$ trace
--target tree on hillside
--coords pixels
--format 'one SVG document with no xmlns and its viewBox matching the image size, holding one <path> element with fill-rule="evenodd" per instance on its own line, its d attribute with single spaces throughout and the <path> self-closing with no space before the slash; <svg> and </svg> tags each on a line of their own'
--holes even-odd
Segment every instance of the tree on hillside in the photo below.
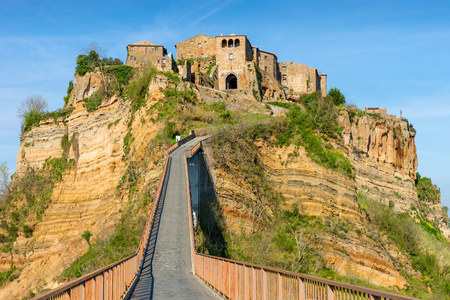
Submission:
<svg viewBox="0 0 450 300">
<path fill-rule="evenodd" d="M 107 51 L 99 47 L 97 43 L 94 42 L 89 45 L 89 47 L 82 50 L 86 53 L 84 54 L 80 54 L 77 58 L 76 74 L 83 76 L 87 73 L 97 70 L 97 73 L 100 77 L 102 84 L 102 88 L 99 92 L 105 95 L 110 95 L 113 91 L 112 86 L 118 85 L 116 78 L 113 76 L 111 76 L 111 70 L 110 66 L 114 66 L 123 65 L 123 62 L 119 58 L 105 57 L 104 55 Z"/>
<path fill-rule="evenodd" d="M 346 103 L 346 101 L 345 97 L 341 92 L 340 90 L 335 87 L 331 89 L 330 89 L 328 93 L 333 99 L 334 105 L 342 105 Z"/>
<path fill-rule="evenodd" d="M 48 105 L 46 101 L 42 97 L 38 95 L 33 95 L 35 96 L 30 96 L 23 100 L 18 108 L 18 116 L 22 119 L 22 123 L 21 128 L 23 133 L 25 131 L 27 126 L 32 125 L 38 125 L 41 119 L 41 115 L 46 112 Z"/>
<path fill-rule="evenodd" d="M 47 103 L 41 96 L 37 95 L 33 95 L 28 97 L 24 100 L 21 103 L 18 109 L 18 116 L 24 119 L 30 114 L 30 112 L 42 113 L 47 109 L 48 105 Z"/>
</svg>

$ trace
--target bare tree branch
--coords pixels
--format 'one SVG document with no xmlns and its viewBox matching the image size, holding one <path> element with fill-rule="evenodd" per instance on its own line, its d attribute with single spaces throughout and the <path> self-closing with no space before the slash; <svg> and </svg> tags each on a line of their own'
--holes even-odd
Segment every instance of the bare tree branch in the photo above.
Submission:
<svg viewBox="0 0 450 300">
<path fill-rule="evenodd" d="M 40 96 L 38 95 L 28 96 L 25 100 L 23 100 L 18 108 L 18 116 L 22 118 L 23 119 L 25 119 L 27 115 L 31 112 L 41 113 L 45 111 L 48 106 L 47 102 Z"/>
</svg>

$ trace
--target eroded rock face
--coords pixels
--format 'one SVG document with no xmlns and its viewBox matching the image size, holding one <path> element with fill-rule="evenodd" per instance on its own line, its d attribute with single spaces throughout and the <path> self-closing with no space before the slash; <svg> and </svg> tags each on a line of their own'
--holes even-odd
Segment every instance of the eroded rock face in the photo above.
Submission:
<svg viewBox="0 0 450 300">
<path fill-rule="evenodd" d="M 393 205 L 394 210 L 402 212 L 408 211 L 414 215 L 414 211 L 410 211 L 410 207 L 418 207 L 423 204 L 418 199 L 414 183 L 418 164 L 415 141 L 415 132 L 410 129 L 407 122 L 394 116 L 388 115 L 384 117 L 379 117 L 366 115 L 362 116 L 355 115 L 351 121 L 347 110 L 343 109 L 339 115 L 339 121 L 343 129 L 343 138 L 349 149 L 349 157 L 356 171 L 356 180 L 358 191 L 363 193 L 388 205 Z M 445 216 L 442 212 L 440 199 L 436 204 L 427 204 L 426 212 L 424 216 L 427 220 L 437 223 L 444 236 L 450 239 L 450 230 Z"/>
<path fill-rule="evenodd" d="M 397 256 L 405 266 L 412 270 L 406 257 L 403 257 L 398 249 L 387 241 L 385 237 L 380 236 L 373 239 L 364 234 L 368 221 L 365 212 L 360 209 L 356 201 L 357 187 L 356 180 L 321 166 L 311 161 L 302 147 L 296 148 L 292 145 L 284 148 L 274 147 L 262 141 L 257 141 L 259 155 L 264 167 L 264 172 L 269 180 L 283 195 L 286 200 L 282 205 L 284 209 L 289 209 L 293 203 L 297 204 L 301 213 L 323 219 L 330 217 L 336 217 L 345 222 L 354 224 L 359 233 L 350 231 L 343 236 L 336 235 L 329 233 L 318 237 L 318 241 L 314 246 L 316 250 L 321 252 L 326 263 L 340 274 L 363 278 L 375 284 L 389 286 L 393 285 L 402 286 L 407 283 L 406 279 L 399 273 L 392 258 Z M 244 177 L 231 176 L 216 165 L 211 173 L 216 179 L 216 187 L 218 194 L 218 199 L 227 228 L 238 234 L 245 228 L 249 231 L 255 226 L 254 221 L 255 217 L 245 204 L 254 201 L 256 197 L 253 193 L 250 185 L 246 182 Z M 205 152 L 207 157 L 213 155 L 211 149 L 206 148 Z M 214 164 L 213 159 L 208 160 Z"/>
<path fill-rule="evenodd" d="M 75 73 L 74 83 L 74 87 L 70 95 L 67 105 L 68 109 L 76 106 L 78 102 L 82 101 L 83 99 L 88 98 L 102 87 L 103 83 L 102 82 L 101 77 L 98 73 L 94 72 L 90 72 L 82 76 Z"/>
<path fill-rule="evenodd" d="M 409 130 L 407 122 L 393 116 L 389 116 L 378 119 L 367 115 L 363 116 L 354 116 L 351 123 L 347 111 L 343 110 L 338 117 L 343 129 L 343 135 L 345 143 L 350 148 L 349 157 L 356 170 L 356 180 L 359 190 L 371 197 L 380 200 L 387 205 L 391 200 L 396 210 L 401 211 L 407 210 L 412 204 L 417 202 L 417 195 L 414 184 L 418 164 L 414 139 L 416 133 Z"/>
<path fill-rule="evenodd" d="M 128 166 L 124 150 L 124 137 L 130 131 L 134 139 L 131 148 L 133 158 L 142 159 L 148 151 L 148 144 L 158 133 L 162 125 L 150 121 L 151 116 L 145 107 L 136 112 L 129 128 L 127 124 L 131 115 L 130 110 L 131 102 L 123 100 L 114 96 L 102 103 L 98 110 L 88 113 L 83 105 L 83 98 L 92 94 L 92 86 L 99 86 L 95 76 L 90 73 L 83 77 L 78 77 L 75 83 L 71 106 L 76 108 L 67 120 L 55 122 L 51 119 L 41 123 L 41 125 L 22 135 L 18 155 L 17 176 L 23 174 L 27 167 L 40 168 L 48 157 L 62 157 L 61 139 L 66 134 L 72 141 L 68 158 L 74 160 L 74 164 L 63 175 L 63 179 L 54 186 L 51 205 L 46 210 L 41 221 L 35 220 L 36 224 L 31 238 L 19 237 L 13 247 L 15 265 L 24 267 L 19 278 L 8 284 L 0 290 L 0 299 L 17 299 L 27 295 L 29 290 L 35 291 L 39 288 L 55 288 L 57 284 L 52 280 L 88 249 L 88 244 L 80 237 L 83 231 L 88 230 L 93 234 L 92 240 L 99 236 L 106 236 L 114 227 L 121 215 L 120 210 L 127 204 L 127 193 L 118 193 L 117 187 Z M 149 171 L 138 184 L 138 188 L 150 185 L 156 186 L 162 171 L 162 166 L 148 160 Z M 158 89 L 168 83 L 155 77 L 149 87 L 151 91 L 146 103 L 151 106 L 164 96 Z M 0 253 L 0 267 L 4 270 L 9 269 L 12 256 L 8 253 Z"/>
</svg>

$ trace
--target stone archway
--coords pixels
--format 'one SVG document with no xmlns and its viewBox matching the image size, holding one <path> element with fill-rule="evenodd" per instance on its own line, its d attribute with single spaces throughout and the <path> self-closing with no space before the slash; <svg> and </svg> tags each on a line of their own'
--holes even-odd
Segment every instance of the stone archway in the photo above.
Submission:
<svg viewBox="0 0 450 300">
<path fill-rule="evenodd" d="M 238 87 L 238 80 L 235 74 L 231 73 L 226 78 L 226 89 L 237 89 Z"/>
</svg>

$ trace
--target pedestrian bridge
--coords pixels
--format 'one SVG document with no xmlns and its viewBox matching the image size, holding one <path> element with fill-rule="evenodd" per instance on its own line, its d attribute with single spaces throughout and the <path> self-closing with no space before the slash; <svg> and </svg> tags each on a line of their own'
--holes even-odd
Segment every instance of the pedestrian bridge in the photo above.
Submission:
<svg viewBox="0 0 450 300">
<path fill-rule="evenodd" d="M 197 137 L 193 133 L 166 150 L 166 159 L 154 202 L 151 209 L 136 253 L 113 264 L 93 272 L 33 298 L 37 300 L 52 299 L 56 300 L 125 299 L 215 299 L 219 298 L 232 299 L 327 299 L 392 299 L 405 300 L 413 298 L 356 286 L 273 268 L 236 261 L 197 253 L 194 244 L 192 204 L 187 160 L 202 148 L 202 141 L 207 137 Z"/>
</svg>

